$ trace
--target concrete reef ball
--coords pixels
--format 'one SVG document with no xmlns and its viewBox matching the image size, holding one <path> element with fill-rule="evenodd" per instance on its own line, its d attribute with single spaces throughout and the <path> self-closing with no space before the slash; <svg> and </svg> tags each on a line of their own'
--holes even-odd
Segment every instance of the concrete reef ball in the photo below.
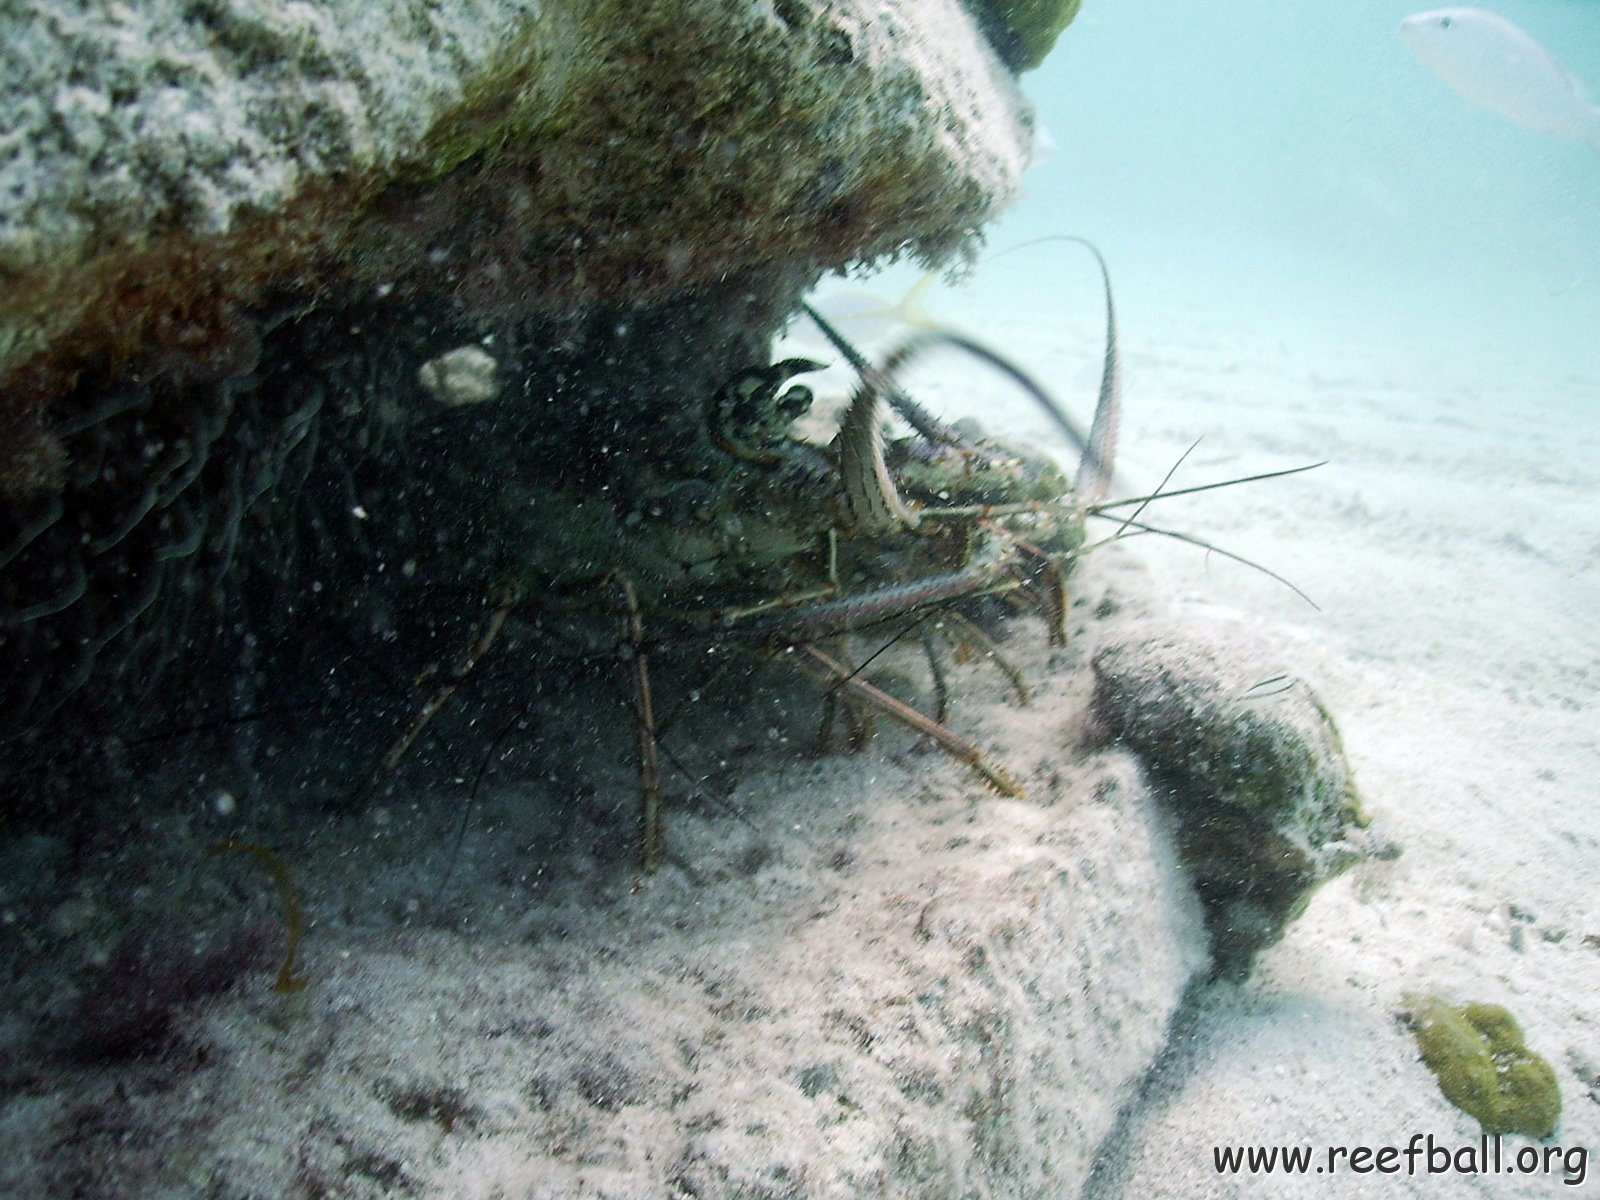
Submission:
<svg viewBox="0 0 1600 1200">
<path fill-rule="evenodd" d="M 1389 850 L 1370 835 L 1336 728 L 1316 695 L 1267 649 L 1234 627 L 1191 625 L 1165 627 L 1103 647 L 1094 657 L 1096 714 L 1106 733 L 1139 755 L 1157 793 L 1177 820 L 1180 856 L 1193 877 L 1207 916 L 1217 970 L 1242 978 L 1258 952 L 1278 940 L 1289 922 L 1303 912 L 1316 888 L 1362 858 Z"/>
</svg>

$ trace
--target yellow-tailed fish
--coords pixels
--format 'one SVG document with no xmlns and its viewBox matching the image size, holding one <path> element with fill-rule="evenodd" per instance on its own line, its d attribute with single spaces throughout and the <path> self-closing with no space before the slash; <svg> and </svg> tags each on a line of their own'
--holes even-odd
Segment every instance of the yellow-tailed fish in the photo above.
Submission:
<svg viewBox="0 0 1600 1200">
<path fill-rule="evenodd" d="M 943 327 L 924 309 L 924 300 L 938 279 L 938 271 L 929 271 L 922 275 L 899 301 L 892 303 L 863 290 L 847 289 L 831 292 L 812 301 L 811 306 L 848 340 L 858 343 L 875 342 L 907 328 L 934 331 Z"/>
</svg>

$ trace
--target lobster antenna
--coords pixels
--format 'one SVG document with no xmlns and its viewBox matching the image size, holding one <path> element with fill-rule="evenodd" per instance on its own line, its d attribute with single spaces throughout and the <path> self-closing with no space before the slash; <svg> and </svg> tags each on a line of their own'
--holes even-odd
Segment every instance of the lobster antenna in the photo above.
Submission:
<svg viewBox="0 0 1600 1200">
<path fill-rule="evenodd" d="M 1153 501 L 1169 499 L 1298 474 L 1327 465 L 1328 459 L 1313 463 L 1169 491 L 1161 487 L 1146 495 L 1125 498 L 1093 505 L 1087 511 L 1089 516 L 1106 517 L 1112 510 L 1132 504 L 1140 505 L 1132 516 L 1137 517 L 1144 507 Z M 1163 480 L 1163 485 L 1183 460 L 1182 456 Z"/>
<path fill-rule="evenodd" d="M 1043 387 L 1021 368 L 997 352 L 967 336 L 944 330 L 931 330 L 915 334 L 890 355 L 882 368 L 870 368 L 864 377 L 870 386 L 884 388 L 894 373 L 902 369 L 914 358 L 934 347 L 945 346 L 961 350 L 989 365 L 1014 382 L 1031 397 L 1071 443 L 1086 457 L 1090 452 L 1090 440 Z"/>
<path fill-rule="evenodd" d="M 883 373 L 873 366 L 864 355 L 810 304 L 802 303 L 802 308 L 845 359 L 861 379 L 881 392 L 896 411 L 920 434 L 931 441 L 966 449 L 976 449 L 973 443 L 952 427 L 938 420 Z"/>
<path fill-rule="evenodd" d="M 1107 544 L 1121 536 L 1123 528 L 1130 526 L 1139 532 L 1170 538 L 1217 554 L 1260 572 L 1291 590 L 1314 609 L 1321 612 L 1320 606 L 1304 591 L 1285 577 L 1267 567 L 1244 556 L 1224 549 L 1196 536 L 1135 521 L 1131 518 L 1122 518 L 1118 533 L 1091 545 L 1081 548 L 1077 553 L 1082 554 Z M 1104 517 L 1108 520 L 1118 520 L 1113 517 Z"/>
<path fill-rule="evenodd" d="M 1121 415 L 1122 373 L 1113 290 L 1108 266 L 1102 253 L 1094 243 L 1078 235 L 1062 234 L 1034 238 L 996 253 L 993 258 L 1036 245 L 1054 242 L 1069 242 L 1084 246 L 1094 257 L 1102 277 L 1106 313 L 1105 341 L 1099 397 L 1086 443 L 1075 440 L 1083 452 L 1074 488 L 1080 495 L 1095 501 L 1103 499 L 1111 486 Z"/>
</svg>

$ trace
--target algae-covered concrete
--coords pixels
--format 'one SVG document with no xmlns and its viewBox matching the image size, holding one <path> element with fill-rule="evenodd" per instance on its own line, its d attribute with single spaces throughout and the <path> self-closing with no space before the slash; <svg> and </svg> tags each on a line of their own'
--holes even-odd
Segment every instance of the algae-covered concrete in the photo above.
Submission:
<svg viewBox="0 0 1600 1200">
<path fill-rule="evenodd" d="M 1204 902 L 1218 966 L 1226 974 L 1244 976 L 1259 950 L 1277 941 L 1287 924 L 1303 911 L 1314 889 L 1368 854 L 1397 852 L 1371 836 L 1336 727 L 1311 688 L 1273 652 L 1240 630 L 1222 625 L 1171 625 L 1107 644 L 1094 656 L 1096 714 L 1106 733 L 1141 756 L 1155 785 L 1179 821 L 1181 853 Z"/>
<path fill-rule="evenodd" d="M 447 290 L 473 305 L 573 307 L 652 301 L 767 263 L 830 268 L 907 250 L 937 260 L 963 241 L 1013 193 L 1029 147 L 1029 114 L 1011 78 L 958 0 L 687 0 L 641 5 L 615 0 L 487 0 L 418 6 L 395 0 L 103 4 L 26 0 L 0 17 L 0 372 L 28 362 L 70 332 L 70 357 L 104 347 L 132 355 L 152 338 L 182 343 L 270 289 L 328 284 L 342 277 Z"/>
<path fill-rule="evenodd" d="M 391 744 L 468 645 L 484 657 L 483 598 L 508 567 L 587 566 L 592 543 L 741 499 L 740 470 L 707 454 L 703 406 L 731 377 L 767 361 L 767 339 L 817 273 L 887 256 L 954 258 L 1014 190 L 1030 144 L 1028 113 L 1009 73 L 958 0 L 591 0 L 59 3 L 31 0 L 0 15 L 7 119 L 0 141 L 0 736 L 35 768 L 8 853 L 0 1071 L 7 1194 L 1058 1196 L 1076 1191 L 1205 961 L 1196 898 L 1174 860 L 1166 820 L 1124 756 L 1074 759 L 1080 697 L 977 732 L 1026 778 L 1030 801 L 997 800 L 903 741 L 895 757 L 806 764 L 791 753 L 820 723 L 785 689 L 759 725 L 738 696 L 698 719 L 676 700 L 738 683 L 655 651 L 650 670 L 672 705 L 667 866 L 635 887 L 633 710 L 605 706 L 622 665 L 603 596 L 578 597 L 605 625 L 588 646 L 570 605 L 520 612 L 436 731 L 401 765 L 427 781 L 457 751 L 478 763 L 472 790 L 373 786 L 375 748 Z M 296 954 L 273 991 L 253 976 L 280 928 L 258 908 L 233 926 L 251 864 L 273 876 Z M 722 778 L 773 754 L 782 759 L 742 790 Z M 964 699 L 1004 681 L 960 663 Z"/>
</svg>

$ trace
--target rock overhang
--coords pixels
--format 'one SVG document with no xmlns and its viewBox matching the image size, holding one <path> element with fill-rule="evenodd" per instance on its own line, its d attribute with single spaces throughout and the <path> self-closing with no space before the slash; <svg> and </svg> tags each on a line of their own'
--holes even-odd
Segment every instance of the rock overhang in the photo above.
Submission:
<svg viewBox="0 0 1600 1200">
<path fill-rule="evenodd" d="M 448 293 L 467 309 L 560 312 L 655 303 L 744 274 L 788 269 L 813 274 L 907 253 L 928 262 L 947 261 L 1014 192 L 1030 146 L 1030 109 L 959 0 L 824 3 L 687 0 L 641 7 L 614 0 L 507 0 L 461 7 L 325 0 L 266 7 L 233 0 L 70 8 L 38 1 L 16 15 L 5 79 L 12 119 L 0 153 L 0 371 L 103 354 L 135 361 L 154 349 L 203 344 L 235 309 L 287 289 L 327 295 L 346 285 Z"/>
</svg>

